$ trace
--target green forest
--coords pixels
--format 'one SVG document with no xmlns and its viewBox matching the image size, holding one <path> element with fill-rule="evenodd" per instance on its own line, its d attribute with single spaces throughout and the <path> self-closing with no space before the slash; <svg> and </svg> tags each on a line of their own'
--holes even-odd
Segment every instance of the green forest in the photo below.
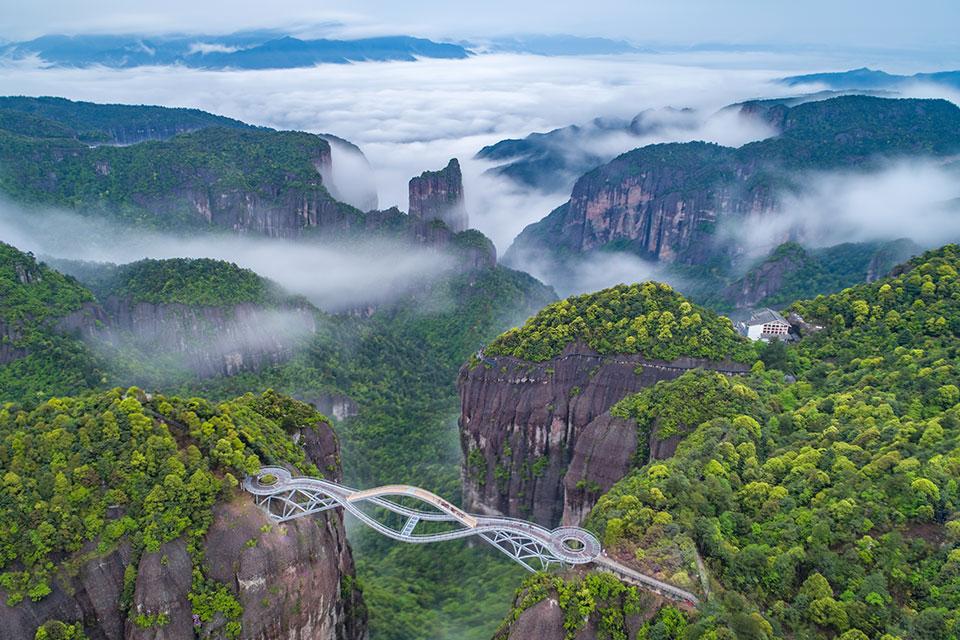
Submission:
<svg viewBox="0 0 960 640">
<path fill-rule="evenodd" d="M 317 313 L 317 333 L 287 362 L 261 371 L 199 381 L 190 376 L 166 382 L 167 403 L 180 410 L 173 398 L 204 397 L 203 406 L 234 406 L 248 393 L 262 394 L 273 389 L 305 398 L 320 391 L 345 394 L 356 401 L 360 413 L 338 425 L 347 483 L 362 487 L 409 481 L 459 501 L 456 374 L 462 362 L 504 328 L 519 323 L 555 298 L 553 291 L 524 273 L 500 267 L 445 278 L 416 296 L 365 319 Z M 61 352 L 44 350 L 0 367 L 3 398 L 26 410 L 52 395 L 64 396 L 95 387 L 114 395 L 106 388 L 123 380 L 157 380 L 148 362 L 112 360 L 92 352 L 78 336 L 60 334 L 37 320 L 66 315 L 112 294 L 160 304 L 226 305 L 240 303 L 268 305 L 289 299 L 289 295 L 253 273 L 226 262 L 207 260 L 147 260 L 118 267 L 72 263 L 66 266 L 90 285 L 90 289 L 9 246 L 0 263 L 6 317 L 41 335 L 47 345 L 55 342 L 76 355 L 75 375 Z M 439 549 L 446 561 L 439 570 L 434 549 L 393 543 L 372 532 L 358 531 L 352 540 L 373 634 L 388 639 L 430 638 L 430 629 L 444 629 L 460 638 L 489 638 L 524 571 L 493 550 L 476 549 L 460 542 L 444 543 Z M 17 572 L 21 592 L 67 565 L 56 556 L 31 572 Z M 90 397 L 63 399 L 73 407 L 94 403 Z M 260 461 L 290 459 L 253 450 Z M 25 269 L 44 276 L 24 282 L 18 274 Z M 134 446 L 123 440 L 101 445 L 109 448 Z M 216 460 L 206 461 L 212 474 L 218 476 Z M 226 465 L 223 470 L 239 478 L 243 473 Z M 77 509 L 86 515 L 93 504 L 87 501 Z M 158 412 L 156 396 L 146 407 Z M 459 234 L 476 243 L 476 233 Z M 133 455 L 126 448 L 112 456 Z M 177 439 L 177 430 L 160 424 Z M 298 448 L 283 454 L 297 457 Z M 72 437 L 70 446 L 82 446 Z"/>
<path fill-rule="evenodd" d="M 670 360 L 683 356 L 713 360 L 733 359 L 739 361 L 750 361 L 755 357 L 752 345 L 738 335 L 729 319 L 704 308 L 694 306 L 667 284 L 649 282 L 641 284 L 618 286 L 598 292 L 572 297 L 549 305 L 530 319 L 520 328 L 507 331 L 483 350 L 488 355 L 507 355 L 535 362 L 544 361 L 560 355 L 568 344 L 582 342 L 599 353 L 638 353 L 648 358 Z"/>
</svg>

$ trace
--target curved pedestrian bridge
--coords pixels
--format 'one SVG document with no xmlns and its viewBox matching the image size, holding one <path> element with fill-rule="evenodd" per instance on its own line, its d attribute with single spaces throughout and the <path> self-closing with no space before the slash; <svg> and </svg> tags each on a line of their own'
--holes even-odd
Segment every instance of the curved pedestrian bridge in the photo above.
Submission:
<svg viewBox="0 0 960 640">
<path fill-rule="evenodd" d="M 583 564 L 593 562 L 601 553 L 600 543 L 589 531 L 575 527 L 562 527 L 550 530 L 530 522 L 512 518 L 483 516 L 466 513 L 439 496 L 421 488 L 408 485 L 390 485 L 364 490 L 358 490 L 325 480 L 308 477 L 293 477 L 285 468 L 265 467 L 257 474 L 246 478 L 242 486 L 275 521 L 280 522 L 314 514 L 337 507 L 342 507 L 369 527 L 390 538 L 409 543 L 425 543 L 477 536 L 500 550 L 531 571 L 545 570 L 554 564 Z M 390 518 L 383 510 L 399 516 Z"/>
<path fill-rule="evenodd" d="M 410 543 L 425 543 L 477 536 L 498 549 L 530 571 L 546 570 L 555 565 L 578 565 L 594 563 L 597 569 L 614 573 L 618 578 L 691 607 L 696 606 L 698 599 L 694 594 L 625 566 L 603 553 L 599 542 L 592 533 L 577 527 L 561 527 L 550 530 L 528 521 L 511 518 L 469 514 L 429 491 L 412 485 L 389 485 L 363 490 L 358 490 L 319 478 L 293 477 L 289 471 L 280 467 L 264 467 L 257 474 L 244 478 L 243 489 L 255 497 L 257 503 L 275 522 L 283 522 L 341 507 L 371 528 L 392 539 Z"/>
</svg>

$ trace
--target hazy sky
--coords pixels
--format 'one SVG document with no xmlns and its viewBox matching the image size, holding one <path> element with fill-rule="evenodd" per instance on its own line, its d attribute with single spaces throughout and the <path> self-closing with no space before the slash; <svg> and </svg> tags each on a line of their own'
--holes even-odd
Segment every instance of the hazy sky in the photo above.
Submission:
<svg viewBox="0 0 960 640">
<path fill-rule="evenodd" d="M 957 45 L 956 25 L 960 23 L 960 3 L 956 0 L 647 0 L 487 0 L 469 3 L 446 0 L 357 0 L 333 2 L 321 0 L 167 0 L 163 2 L 130 0 L 33 0 L 0 0 L 0 38 L 21 39 L 49 33 L 186 31 L 214 33 L 246 28 L 276 27 L 296 30 L 309 27 L 317 34 L 347 36 L 392 33 L 406 33 L 438 38 L 465 38 L 514 33 L 556 33 L 623 38 L 638 43 L 665 43 L 688 44 L 705 42 L 805 44 L 887 48 L 946 48 Z"/>
</svg>

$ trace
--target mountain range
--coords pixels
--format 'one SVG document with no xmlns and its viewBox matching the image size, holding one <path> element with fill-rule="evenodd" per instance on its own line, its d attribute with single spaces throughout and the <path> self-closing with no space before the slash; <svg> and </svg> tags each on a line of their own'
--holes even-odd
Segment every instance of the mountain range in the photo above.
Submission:
<svg viewBox="0 0 960 640">
<path fill-rule="evenodd" d="M 910 75 L 891 74 L 883 71 L 865 67 L 841 72 L 825 72 L 785 77 L 779 81 L 788 86 L 795 86 L 815 84 L 824 85 L 833 89 L 860 90 L 882 89 L 889 90 L 903 89 L 912 85 L 925 84 L 941 85 L 953 89 L 960 89 L 960 71 L 956 70 L 924 73 L 917 73 Z"/>
<path fill-rule="evenodd" d="M 809 173 L 843 169 L 869 174 L 899 159 L 930 159 L 947 164 L 960 150 L 960 109 L 946 100 L 893 99 L 854 95 L 794 103 L 775 100 L 749 102 L 737 106 L 741 114 L 767 122 L 777 132 L 774 136 L 735 148 L 700 142 L 653 144 L 630 151 L 578 178 L 569 200 L 538 222 L 523 229 L 503 258 L 509 265 L 536 265 L 539 274 L 560 288 L 588 257 L 617 251 L 681 270 L 688 277 L 716 288 L 716 276 L 722 280 L 737 272 L 737 260 L 746 252 L 745 235 L 732 232 L 777 215 L 784 199 L 805 193 Z M 776 244 L 793 239 L 787 229 Z"/>
<path fill-rule="evenodd" d="M 0 56 L 15 59 L 36 57 L 49 65 L 67 67 L 84 67 L 95 65 L 116 68 L 162 65 L 175 65 L 203 69 L 265 69 L 306 67 L 322 64 L 342 64 L 365 61 L 413 61 L 419 58 L 463 59 L 471 54 L 463 46 L 407 36 L 388 36 L 349 40 L 319 39 L 303 39 L 270 31 L 254 31 L 227 35 L 168 35 L 151 37 L 131 35 L 46 35 L 29 41 L 9 43 L 0 47 Z"/>
</svg>

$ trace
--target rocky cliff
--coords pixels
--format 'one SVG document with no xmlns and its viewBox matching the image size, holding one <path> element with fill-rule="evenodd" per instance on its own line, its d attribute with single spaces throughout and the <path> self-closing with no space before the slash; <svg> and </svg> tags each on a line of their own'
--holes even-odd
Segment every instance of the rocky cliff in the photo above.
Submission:
<svg viewBox="0 0 960 640">
<path fill-rule="evenodd" d="M 713 258 L 717 250 L 712 240 L 715 227 L 725 215 L 765 214 L 776 206 L 775 196 L 766 184 L 757 184 L 745 190 L 732 179 L 739 171 L 733 150 L 707 143 L 651 145 L 626 154 L 580 178 L 575 185 L 569 201 L 549 214 L 545 219 L 523 230 L 505 256 L 508 263 L 565 254 L 587 254 L 610 245 L 657 261 L 702 264 Z"/>
<path fill-rule="evenodd" d="M 573 258 L 603 249 L 626 251 L 646 259 L 690 265 L 724 266 L 743 252 L 746 234 L 716 234 L 722 224 L 734 231 L 753 217 L 766 215 L 780 208 L 781 194 L 803 191 L 802 172 L 857 166 L 868 169 L 879 166 L 883 157 L 949 157 L 960 151 L 960 108 L 940 100 L 893 100 L 863 96 L 846 96 L 796 105 L 742 105 L 744 111 L 761 117 L 777 129 L 779 135 L 734 149 L 700 142 L 652 145 L 630 151 L 579 178 L 568 201 L 540 221 L 525 228 L 504 257 L 507 264 L 521 265 L 534 260 L 558 268 Z"/>
<path fill-rule="evenodd" d="M 205 576 L 224 585 L 242 607 L 239 636 L 229 636 L 228 621 L 219 615 L 208 621 L 197 621 L 189 596 L 195 577 L 187 539 L 181 538 L 163 544 L 157 552 L 137 554 L 124 542 L 105 554 L 97 552 L 95 543 L 88 543 L 52 584 L 52 593 L 37 601 L 25 600 L 13 607 L 5 604 L 7 593 L 0 589 L 0 627 L 4 640 L 33 640 L 36 628 L 46 621 L 81 622 L 90 640 L 181 640 L 199 635 L 206 638 L 238 637 L 245 640 L 360 640 L 366 637 L 366 611 L 355 578 L 353 560 L 339 511 L 276 525 L 244 494 L 236 493 L 231 500 L 217 504 L 201 548 Z M 332 479 L 340 480 L 339 449 L 331 428 L 321 423 L 317 428 L 303 428 L 296 435 L 313 463 Z"/>
<path fill-rule="evenodd" d="M 191 305 L 167 303 L 136 302 L 128 298 L 110 297 L 103 303 L 110 320 L 92 339 L 105 342 L 120 349 L 132 347 L 140 352 L 147 362 L 152 358 L 171 361 L 200 378 L 235 375 L 244 371 L 254 371 L 283 362 L 291 357 L 297 344 L 316 330 L 315 310 L 308 305 L 273 308 L 247 303 L 223 306 Z"/>
<path fill-rule="evenodd" d="M 437 171 L 425 171 L 418 177 L 412 178 L 409 183 L 409 215 L 425 221 L 438 220 L 442 221 L 454 232 L 465 231 L 469 225 L 465 205 L 461 170 L 458 160 L 453 158 L 444 169 Z"/>
<path fill-rule="evenodd" d="M 626 395 L 699 367 L 732 372 L 744 372 L 748 366 L 737 363 L 685 358 L 668 361 L 647 359 L 640 355 L 602 355 L 580 343 L 569 344 L 559 357 L 535 363 L 508 356 L 484 356 L 475 363 L 462 367 L 458 381 L 461 402 L 460 431 L 464 464 L 461 472 L 466 510 L 528 518 L 547 526 L 578 523 L 589 509 L 599 489 L 606 489 L 627 473 L 638 449 L 635 425 L 610 415 L 608 409 Z M 650 442 L 650 450 L 662 455 L 669 450 L 669 443 Z"/>
<path fill-rule="evenodd" d="M 0 320 L 0 365 L 5 365 L 24 357 L 29 353 L 26 348 L 18 345 L 21 337 L 19 332 L 14 327 L 7 324 Z"/>
</svg>

